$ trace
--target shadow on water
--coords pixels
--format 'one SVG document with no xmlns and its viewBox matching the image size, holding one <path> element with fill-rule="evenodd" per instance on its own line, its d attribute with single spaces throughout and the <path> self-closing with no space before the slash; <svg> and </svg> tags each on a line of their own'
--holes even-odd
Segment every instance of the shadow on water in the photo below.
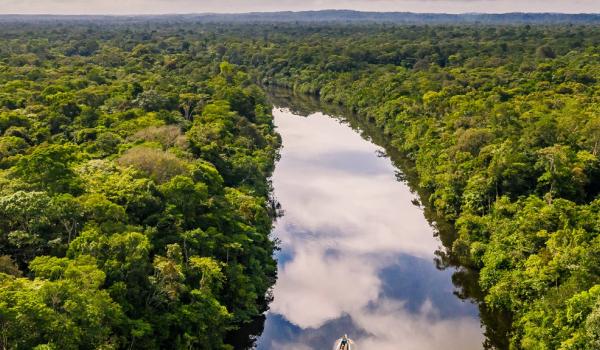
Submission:
<svg viewBox="0 0 600 350">
<path fill-rule="evenodd" d="M 488 349 L 507 349 L 510 326 L 510 315 L 498 313 L 488 309 L 484 302 L 484 296 L 478 285 L 478 271 L 460 265 L 458 257 L 452 254 L 451 247 L 456 237 L 456 233 L 452 224 L 439 217 L 433 209 L 427 204 L 428 193 L 420 187 L 413 161 L 391 146 L 391 140 L 374 125 L 339 105 L 321 102 L 318 98 L 309 95 L 295 94 L 287 89 L 271 88 L 267 90 L 270 102 L 275 106 L 289 109 L 294 114 L 305 116 L 320 112 L 333 117 L 346 124 L 360 134 L 362 138 L 385 149 L 386 154 L 379 154 L 383 157 L 388 156 L 396 168 L 401 170 L 396 172 L 396 178 L 400 181 L 406 183 L 413 193 L 417 195 L 420 200 L 413 201 L 414 205 L 421 207 L 427 220 L 444 246 L 435 252 L 435 265 L 438 270 L 453 269 L 452 282 L 456 289 L 454 293 L 459 299 L 473 302 L 478 306 L 480 320 L 485 329 L 483 348 Z M 261 316 L 229 337 L 228 343 L 234 345 L 235 349 L 248 349 L 253 348 L 264 329 L 265 317 Z M 391 271 L 388 273 L 399 273 Z"/>
</svg>

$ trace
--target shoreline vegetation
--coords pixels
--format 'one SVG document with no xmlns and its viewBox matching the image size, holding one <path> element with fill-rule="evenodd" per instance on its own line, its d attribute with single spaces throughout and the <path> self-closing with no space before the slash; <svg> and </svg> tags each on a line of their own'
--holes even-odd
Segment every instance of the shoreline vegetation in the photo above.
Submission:
<svg viewBox="0 0 600 350">
<path fill-rule="evenodd" d="M 222 342 L 227 333 L 260 315 L 267 308 L 268 292 L 276 277 L 276 264 L 271 254 L 276 247 L 270 237 L 272 215 L 269 203 L 270 177 L 280 144 L 264 94 L 242 69 L 211 57 L 199 43 L 196 47 L 168 35 L 149 43 L 146 32 L 106 31 L 57 25 L 52 31 L 3 30 L 0 40 L 0 328 L 0 349 L 49 349 L 192 348 L 213 349 L 232 348 Z"/>
<path fill-rule="evenodd" d="M 454 223 L 458 236 L 451 249 L 451 254 L 460 259 L 461 265 L 480 270 L 479 281 L 487 309 L 512 314 L 513 322 L 507 344 L 485 344 L 489 346 L 531 349 L 592 349 L 599 346 L 600 289 L 598 264 L 600 257 L 600 203 L 598 196 L 600 189 L 599 147 L 600 98 L 597 78 L 600 74 L 599 28 L 548 26 L 495 27 L 479 28 L 434 26 L 412 28 L 402 27 L 372 32 L 367 28 L 330 28 L 300 33 L 288 27 L 278 37 L 271 39 L 279 45 L 268 49 L 269 55 L 279 57 L 264 70 L 263 63 L 254 64 L 263 84 L 271 84 L 318 96 L 324 102 L 344 106 L 375 125 L 392 140 L 392 146 L 414 160 L 421 187 L 430 193 L 429 204 L 444 218 Z M 585 41 L 577 41 L 578 30 L 586 33 Z M 278 53 L 279 46 L 291 54 Z M 261 62 L 258 52 L 252 59 Z"/>
<path fill-rule="evenodd" d="M 0 346 L 9 349 L 181 348 L 232 349 L 223 340 L 232 330 L 257 318 L 266 308 L 277 268 L 272 254 L 277 245 L 269 238 L 273 217 L 269 199 L 271 174 L 281 142 L 273 127 L 269 104 L 259 85 L 282 86 L 344 107 L 373 124 L 395 149 L 412 160 L 429 207 L 454 226 L 458 238 L 446 249 L 462 266 L 479 271 L 478 282 L 488 309 L 513 315 L 508 338 L 499 344 L 485 343 L 487 348 L 538 349 L 593 349 L 600 346 L 600 26 L 544 23 L 399 25 L 388 23 L 210 23 L 145 19 L 141 22 L 12 22 L 0 17 L 0 327 Z"/>
</svg>

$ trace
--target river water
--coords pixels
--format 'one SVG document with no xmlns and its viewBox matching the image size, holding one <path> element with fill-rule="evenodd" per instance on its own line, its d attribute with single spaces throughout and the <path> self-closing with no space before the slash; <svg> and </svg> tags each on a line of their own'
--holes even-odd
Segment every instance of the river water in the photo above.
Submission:
<svg viewBox="0 0 600 350">
<path fill-rule="evenodd" d="M 462 295 L 453 282 L 456 269 L 440 262 L 439 252 L 444 250 L 437 229 L 427 219 L 417 194 L 411 188 L 385 151 L 344 120 L 318 112 L 302 115 L 287 108 L 277 107 L 273 110 L 277 130 L 282 136 L 283 148 L 272 179 L 275 197 L 282 207 L 283 216 L 277 220 L 273 234 L 280 242 L 278 278 L 273 290 L 274 299 L 267 314 L 263 332 L 256 344 L 258 350 L 288 350 L 331 349 L 335 340 L 346 333 L 361 350 L 378 350 L 481 349 L 484 337 L 477 305 Z"/>
</svg>

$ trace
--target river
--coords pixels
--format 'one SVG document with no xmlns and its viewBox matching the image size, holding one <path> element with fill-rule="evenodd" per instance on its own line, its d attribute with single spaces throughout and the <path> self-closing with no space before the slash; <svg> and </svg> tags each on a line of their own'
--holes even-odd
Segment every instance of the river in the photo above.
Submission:
<svg viewBox="0 0 600 350">
<path fill-rule="evenodd" d="M 366 131 L 352 124 L 350 119 L 335 117 L 312 110 L 302 111 L 284 101 L 275 99 L 274 117 L 277 130 L 282 136 L 283 148 L 272 179 L 275 199 L 280 203 L 283 214 L 276 222 L 273 234 L 280 242 L 278 278 L 273 290 L 274 299 L 267 314 L 263 332 L 255 344 L 258 350 L 291 350 L 330 349 L 336 339 L 346 333 L 361 350 L 378 350 L 481 349 L 485 336 L 477 303 L 464 295 L 463 273 L 445 261 L 443 239 L 450 240 L 449 234 L 444 234 L 421 203 L 418 193 L 399 169 L 398 162 L 387 155 L 383 147 L 373 142 Z"/>
</svg>

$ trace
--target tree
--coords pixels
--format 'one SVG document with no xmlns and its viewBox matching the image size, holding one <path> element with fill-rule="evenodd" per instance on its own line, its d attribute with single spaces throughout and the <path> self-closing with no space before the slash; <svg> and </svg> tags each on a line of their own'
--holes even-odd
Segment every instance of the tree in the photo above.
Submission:
<svg viewBox="0 0 600 350">
<path fill-rule="evenodd" d="M 163 95 L 155 90 L 147 90 L 149 91 L 144 91 L 138 94 L 136 98 L 133 102 L 143 109 L 147 111 L 157 111 L 168 108 L 170 102 L 168 98 Z"/>
<path fill-rule="evenodd" d="M 189 223 L 185 226 L 192 228 L 199 224 L 198 218 L 203 212 L 209 198 L 208 189 L 205 183 L 200 182 L 194 183 L 192 179 L 186 176 L 178 175 L 160 186 L 160 191 L 164 196 L 167 203 L 173 206 L 174 211 L 181 216 L 184 222 Z"/>
<path fill-rule="evenodd" d="M 7 255 L 4 255 L 0 256 L 0 273 L 11 275 L 17 277 L 21 277 L 22 273 L 13 261 L 11 257 Z"/>
<path fill-rule="evenodd" d="M 176 244 L 167 245 L 167 257 L 156 255 L 153 262 L 154 270 L 154 275 L 150 277 L 150 281 L 154 288 L 154 292 L 151 296 L 148 302 L 153 303 L 163 303 L 176 302 L 185 289 L 183 269 L 183 258 L 180 246 Z"/>
<path fill-rule="evenodd" d="M 184 118 L 191 121 L 193 117 L 193 113 L 195 109 L 201 109 L 208 100 L 209 95 L 205 94 L 184 93 L 179 95 L 180 107 L 182 109 Z"/>
<path fill-rule="evenodd" d="M 220 264 L 212 258 L 194 256 L 189 259 L 189 264 L 191 269 L 198 272 L 200 274 L 199 289 L 208 293 L 217 294 L 223 283 L 225 278 L 221 270 Z"/>
<path fill-rule="evenodd" d="M 568 194 L 570 185 L 568 180 L 571 174 L 570 152 L 570 148 L 562 145 L 554 145 L 538 151 L 540 157 L 536 165 L 545 171 L 542 174 L 538 179 L 540 185 L 549 187 L 550 197 L 563 194 Z"/>
<path fill-rule="evenodd" d="M 70 144 L 63 145 L 55 144 L 49 144 L 36 147 L 32 153 L 21 158 L 17 163 L 15 167 L 15 172 L 17 176 L 34 185 L 39 189 L 47 190 L 52 193 L 76 192 L 79 188 L 77 177 L 70 166 L 77 160 L 77 147 Z"/>
<path fill-rule="evenodd" d="M 556 58 L 556 54 L 552 48 L 553 47 L 551 47 L 547 45 L 542 45 L 536 49 L 536 53 L 539 58 L 546 59 L 552 59 Z"/>
<path fill-rule="evenodd" d="M 75 238 L 79 231 L 83 220 L 83 209 L 80 203 L 72 196 L 68 194 L 63 194 L 53 198 L 52 203 L 52 209 L 53 215 L 59 222 L 67 235 L 67 244 L 70 244 L 71 240 Z"/>
<path fill-rule="evenodd" d="M 158 183 L 163 183 L 175 176 L 188 172 L 187 163 L 180 159 L 175 155 L 169 152 L 143 146 L 138 146 L 130 149 L 123 154 L 117 161 L 122 165 L 131 166 L 141 171 Z"/>
<path fill-rule="evenodd" d="M 600 302 L 596 302 L 596 303 L 592 311 L 587 318 L 585 324 L 586 336 L 586 340 L 591 347 L 600 347 Z"/>
<path fill-rule="evenodd" d="M 55 258 L 41 257 L 32 261 L 31 268 L 37 277 L 34 281 L 23 278 L 18 278 L 0 273 L 0 316 L 0 328 L 2 333 L 0 344 L 3 348 L 33 348 L 46 345 L 52 348 L 71 349 L 92 349 L 111 346 L 115 330 L 122 326 L 125 319 L 120 307 L 114 303 L 107 292 L 99 289 L 104 280 L 104 274 L 96 268 L 94 260 L 88 257 L 82 257 L 73 261 Z"/>
</svg>

